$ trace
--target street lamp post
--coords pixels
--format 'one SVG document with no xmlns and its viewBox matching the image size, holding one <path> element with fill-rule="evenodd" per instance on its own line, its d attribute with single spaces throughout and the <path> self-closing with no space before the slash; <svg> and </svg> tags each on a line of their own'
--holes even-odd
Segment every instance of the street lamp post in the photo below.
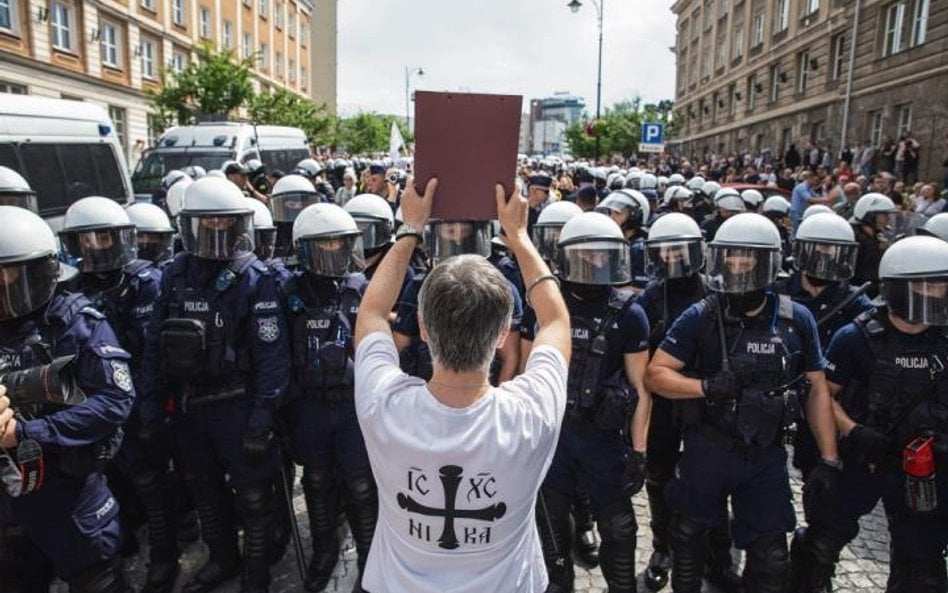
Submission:
<svg viewBox="0 0 948 593">
<path fill-rule="evenodd" d="M 601 97 L 602 75 L 602 59 L 603 37 L 603 18 L 604 0 L 590 0 L 597 9 L 598 23 L 598 57 L 597 80 L 596 111 L 597 122 L 601 115 Z M 577 14 L 582 5 L 581 0 L 571 0 L 567 5 L 570 9 L 572 13 Z M 600 138 L 598 132 L 596 135 L 596 160 L 600 155 Z"/>
<path fill-rule="evenodd" d="M 411 130 L 410 115 L 410 102 L 409 81 L 411 74 L 416 74 L 420 76 L 424 76 L 424 71 L 422 67 L 417 67 L 411 68 L 407 66 L 405 68 L 405 92 L 406 114 L 406 128 Z"/>
</svg>

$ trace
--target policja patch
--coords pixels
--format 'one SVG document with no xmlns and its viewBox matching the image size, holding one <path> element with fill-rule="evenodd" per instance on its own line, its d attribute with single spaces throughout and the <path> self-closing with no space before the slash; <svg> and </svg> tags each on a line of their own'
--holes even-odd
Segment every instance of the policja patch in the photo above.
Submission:
<svg viewBox="0 0 948 593">
<path fill-rule="evenodd" d="M 266 343 L 273 343 L 280 337 L 280 331 L 278 321 L 276 317 L 265 317 L 258 319 L 258 336 L 260 340 Z"/>
<path fill-rule="evenodd" d="M 131 392 L 133 388 L 133 383 L 128 363 L 123 361 L 109 361 L 112 369 L 112 380 L 119 388 L 126 392 Z"/>
</svg>

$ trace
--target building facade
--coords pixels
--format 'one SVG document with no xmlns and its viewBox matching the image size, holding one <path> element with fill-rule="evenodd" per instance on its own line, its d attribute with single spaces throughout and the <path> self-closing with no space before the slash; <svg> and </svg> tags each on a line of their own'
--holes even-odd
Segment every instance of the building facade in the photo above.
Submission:
<svg viewBox="0 0 948 593">
<path fill-rule="evenodd" d="M 326 16 L 319 13 L 311 0 L 0 0 L 0 91 L 88 101 L 108 107 L 131 168 L 161 130 L 154 128 L 144 91 L 159 88 L 161 68 L 181 71 L 193 57 L 191 47 L 206 40 L 219 49 L 231 49 L 241 58 L 260 52 L 254 77 L 257 90 L 282 87 L 335 107 L 335 0 L 318 0 L 322 7 L 331 5 L 332 26 L 322 23 Z M 315 79 L 331 72 L 331 84 Z"/>
<path fill-rule="evenodd" d="M 686 156 L 785 150 L 792 143 L 802 149 L 810 141 L 837 155 L 841 146 L 861 147 L 866 140 L 879 147 L 887 136 L 895 140 L 908 131 L 921 144 L 919 172 L 923 178 L 940 178 L 948 142 L 948 2 L 942 0 L 678 0 L 671 9 L 677 16 L 677 65 L 675 110 L 681 124 L 672 149 Z"/>
<path fill-rule="evenodd" d="M 534 99 L 530 101 L 529 122 L 529 136 L 527 144 L 530 153 L 537 154 L 556 154 L 568 152 L 568 144 L 563 133 L 568 127 L 581 120 L 585 102 L 581 97 L 573 96 L 566 92 L 556 92 L 551 96 L 541 99 Z"/>
</svg>

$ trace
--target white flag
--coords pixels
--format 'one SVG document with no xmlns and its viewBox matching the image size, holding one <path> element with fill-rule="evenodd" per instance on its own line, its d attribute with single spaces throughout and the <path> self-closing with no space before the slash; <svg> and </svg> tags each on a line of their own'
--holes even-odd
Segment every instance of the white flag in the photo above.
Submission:
<svg viewBox="0 0 948 593">
<path fill-rule="evenodd" d="M 394 121 L 392 121 L 390 136 L 390 158 L 393 163 L 398 161 L 400 148 L 406 148 L 403 138 L 398 127 Z"/>
</svg>

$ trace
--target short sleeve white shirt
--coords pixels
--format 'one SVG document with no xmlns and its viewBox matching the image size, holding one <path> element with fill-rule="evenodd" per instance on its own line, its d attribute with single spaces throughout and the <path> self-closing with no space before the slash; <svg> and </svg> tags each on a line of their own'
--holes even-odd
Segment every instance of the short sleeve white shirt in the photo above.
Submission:
<svg viewBox="0 0 948 593">
<path fill-rule="evenodd" d="M 392 337 L 378 331 L 363 339 L 355 355 L 355 401 L 379 495 L 379 517 L 362 584 L 371 593 L 543 593 L 548 583 L 535 521 L 535 497 L 553 458 L 566 403 L 567 363 L 559 351 L 543 345 L 532 350 L 523 374 L 492 389 L 472 405 L 462 409 L 445 406 L 432 395 L 422 379 L 403 374 Z"/>
</svg>

